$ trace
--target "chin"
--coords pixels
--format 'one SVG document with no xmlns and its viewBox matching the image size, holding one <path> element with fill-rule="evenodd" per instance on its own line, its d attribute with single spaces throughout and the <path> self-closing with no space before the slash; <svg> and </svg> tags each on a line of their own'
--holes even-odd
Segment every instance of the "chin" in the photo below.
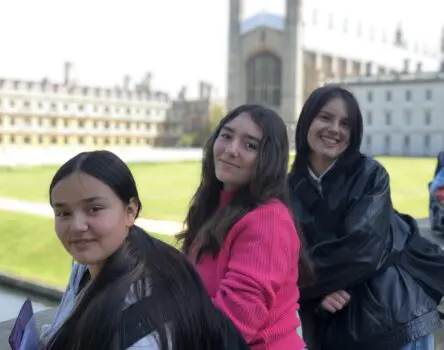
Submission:
<svg viewBox="0 0 444 350">
<path fill-rule="evenodd" d="M 324 151 L 319 153 L 325 158 L 329 159 L 333 161 L 339 157 L 340 155 L 341 154 L 337 152 L 333 152 L 324 150 Z"/>
<path fill-rule="evenodd" d="M 228 184 L 226 183 L 230 184 L 232 183 L 232 179 L 227 177 L 218 177 L 218 180 L 223 184 Z"/>
<path fill-rule="evenodd" d="M 73 257 L 75 261 L 83 265 L 93 265 L 97 264 L 101 261 L 104 260 L 99 258 L 90 256 L 83 254 L 74 254 Z"/>
<path fill-rule="evenodd" d="M 228 182 L 230 182 L 232 180 L 230 176 L 228 176 L 222 172 L 216 172 L 216 174 L 215 175 L 218 180 L 223 183 Z"/>
</svg>

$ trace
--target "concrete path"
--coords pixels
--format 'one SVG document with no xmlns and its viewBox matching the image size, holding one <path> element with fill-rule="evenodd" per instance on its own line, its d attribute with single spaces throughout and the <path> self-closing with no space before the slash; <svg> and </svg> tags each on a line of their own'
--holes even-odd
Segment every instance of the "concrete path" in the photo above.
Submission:
<svg viewBox="0 0 444 350">
<path fill-rule="evenodd" d="M 53 211 L 49 204 L 24 201 L 6 197 L 0 197 L 0 210 L 22 213 L 47 217 L 53 217 L 54 215 Z M 183 226 L 181 222 L 159 220 L 155 220 L 140 218 L 136 220 L 136 224 L 143 228 L 149 232 L 170 235 L 174 235 L 181 231 Z"/>
</svg>

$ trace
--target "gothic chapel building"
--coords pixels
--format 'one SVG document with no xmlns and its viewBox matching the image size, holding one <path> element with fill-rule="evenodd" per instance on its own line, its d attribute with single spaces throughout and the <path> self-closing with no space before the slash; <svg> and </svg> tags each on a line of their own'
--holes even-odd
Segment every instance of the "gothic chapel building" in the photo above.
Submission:
<svg viewBox="0 0 444 350">
<path fill-rule="evenodd" d="M 249 18 L 243 19 L 243 0 L 230 0 L 229 21 L 228 76 L 227 107 L 231 109 L 243 103 L 259 103 L 267 105 L 277 111 L 292 130 L 302 104 L 311 91 L 328 79 L 356 76 L 383 74 L 405 70 L 406 58 L 412 64 L 425 70 L 435 69 L 438 53 L 432 52 L 419 43 L 410 44 L 406 42 L 400 27 L 391 31 L 383 31 L 374 23 L 366 23 L 353 16 L 345 17 L 340 7 L 334 5 L 335 1 L 313 0 L 286 0 L 286 14 L 281 16 L 266 12 L 256 14 Z"/>
</svg>

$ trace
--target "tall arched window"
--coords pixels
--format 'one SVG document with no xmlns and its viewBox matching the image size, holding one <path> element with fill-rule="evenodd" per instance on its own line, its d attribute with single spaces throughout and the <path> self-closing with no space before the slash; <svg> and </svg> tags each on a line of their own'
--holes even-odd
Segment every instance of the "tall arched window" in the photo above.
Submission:
<svg viewBox="0 0 444 350">
<path fill-rule="evenodd" d="M 268 52 L 264 52 L 254 56 L 247 61 L 247 101 L 250 103 L 261 103 L 276 107 L 279 107 L 281 103 L 281 74 L 282 66 L 280 58 L 273 54 Z"/>
<path fill-rule="evenodd" d="M 406 155 L 410 155 L 410 137 L 409 135 L 405 135 L 404 137 L 403 148 L 403 154 Z"/>
</svg>

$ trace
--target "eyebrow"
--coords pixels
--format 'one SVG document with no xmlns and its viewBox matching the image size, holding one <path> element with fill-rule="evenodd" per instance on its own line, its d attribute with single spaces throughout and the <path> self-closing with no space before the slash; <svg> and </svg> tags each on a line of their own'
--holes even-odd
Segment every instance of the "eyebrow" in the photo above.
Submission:
<svg viewBox="0 0 444 350">
<path fill-rule="evenodd" d="M 88 198 L 82 199 L 82 202 L 89 203 L 99 200 L 104 200 L 105 198 L 106 197 L 95 196 L 94 197 L 90 197 Z M 52 206 L 55 208 L 58 208 L 67 206 L 67 204 L 62 202 L 53 202 Z"/>
<path fill-rule="evenodd" d="M 241 136 L 244 136 L 248 139 L 252 140 L 259 143 L 261 142 L 261 139 L 258 138 L 249 134 L 245 134 Z M 228 126 L 223 126 L 222 129 L 228 131 L 232 133 L 235 133 L 235 130 L 232 128 Z"/>
<path fill-rule="evenodd" d="M 333 116 L 334 118 L 335 114 L 330 112 L 327 110 L 322 109 L 320 112 L 321 113 L 327 114 L 329 116 Z M 348 116 L 341 116 L 341 118 L 349 120 L 351 118 Z"/>
</svg>

